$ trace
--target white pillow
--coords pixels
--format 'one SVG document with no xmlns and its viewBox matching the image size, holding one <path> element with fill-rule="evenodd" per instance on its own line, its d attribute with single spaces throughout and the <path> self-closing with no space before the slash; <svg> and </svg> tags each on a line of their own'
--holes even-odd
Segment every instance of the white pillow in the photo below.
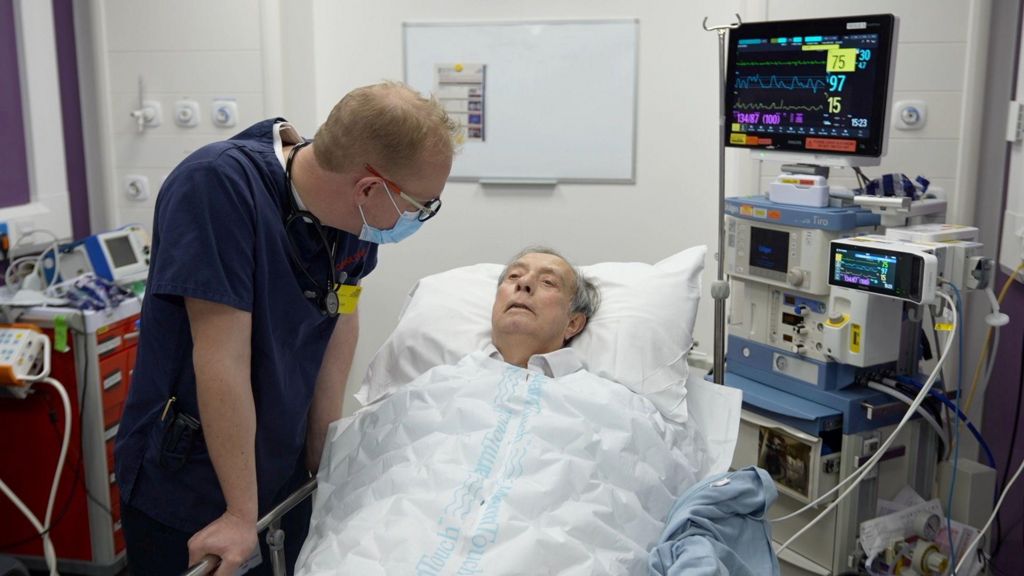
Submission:
<svg viewBox="0 0 1024 576">
<path fill-rule="evenodd" d="M 688 372 L 686 354 L 692 344 L 692 333 L 697 311 L 706 246 L 694 246 L 653 265 L 638 263 L 603 263 L 581 267 L 584 274 L 596 284 L 601 294 L 600 308 L 570 345 L 577 349 L 589 371 L 622 384 L 651 400 L 665 417 L 682 423 L 687 417 L 685 384 Z M 397 326 L 372 360 L 357 397 L 365 406 L 437 365 L 454 364 L 467 354 L 484 348 L 490 343 L 491 310 L 503 264 L 480 264 L 455 269 L 423 278 L 411 290 Z"/>
</svg>

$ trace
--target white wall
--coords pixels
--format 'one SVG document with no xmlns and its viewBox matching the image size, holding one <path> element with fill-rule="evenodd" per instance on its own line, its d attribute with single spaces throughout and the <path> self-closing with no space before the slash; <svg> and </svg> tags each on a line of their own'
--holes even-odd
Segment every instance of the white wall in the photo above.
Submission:
<svg viewBox="0 0 1024 576">
<path fill-rule="evenodd" d="M 274 88 L 265 87 L 265 78 L 275 77 L 265 64 L 264 14 L 275 4 L 254 0 L 178 0 L 171 2 L 156 0 L 103 0 L 90 3 L 94 54 L 97 80 L 94 105 L 104 119 L 95 138 L 104 149 L 102 178 L 98 179 L 105 192 L 102 203 L 106 213 L 98 219 L 100 230 L 134 222 L 151 225 L 156 192 L 171 169 L 198 146 L 230 136 L 269 114 L 265 102 L 274 100 Z M 139 77 L 143 80 L 145 100 L 158 100 L 162 106 L 162 125 L 139 132 L 130 112 L 139 106 Z M 236 128 L 219 128 L 212 125 L 210 113 L 213 98 L 236 98 L 240 117 Z M 200 123 L 192 128 L 178 127 L 173 120 L 175 102 L 188 97 L 200 104 Z M 152 196 L 141 203 L 127 197 L 122 180 L 129 174 L 147 176 Z M 278 34 L 276 18 L 272 13 L 273 33 Z"/>
</svg>

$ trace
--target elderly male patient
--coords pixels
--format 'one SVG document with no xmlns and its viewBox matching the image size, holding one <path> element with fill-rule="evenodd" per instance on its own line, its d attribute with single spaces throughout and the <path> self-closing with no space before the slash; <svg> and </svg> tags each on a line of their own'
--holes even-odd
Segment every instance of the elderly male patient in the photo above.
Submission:
<svg viewBox="0 0 1024 576">
<path fill-rule="evenodd" d="M 566 345 L 582 331 L 599 305 L 596 287 L 558 253 L 546 248 L 530 248 L 517 255 L 502 271 L 492 309 L 492 344 L 452 365 L 436 367 L 332 426 L 322 458 L 310 532 L 297 563 L 297 574 L 413 574 L 425 576 L 499 574 L 645 574 L 648 550 L 656 543 L 674 500 L 701 475 L 703 453 L 689 427 L 664 420 L 652 404 L 626 387 L 588 372 L 576 351 Z"/>
<path fill-rule="evenodd" d="M 507 265 L 499 279 L 498 290 L 492 310 L 492 347 L 487 350 L 490 356 L 520 367 L 532 369 L 550 376 L 558 376 L 573 372 L 583 367 L 574 350 L 566 347 L 569 341 L 583 330 L 589 318 L 593 316 L 599 306 L 599 293 L 594 284 L 557 252 L 549 248 L 536 247 L 525 249 Z"/>
</svg>

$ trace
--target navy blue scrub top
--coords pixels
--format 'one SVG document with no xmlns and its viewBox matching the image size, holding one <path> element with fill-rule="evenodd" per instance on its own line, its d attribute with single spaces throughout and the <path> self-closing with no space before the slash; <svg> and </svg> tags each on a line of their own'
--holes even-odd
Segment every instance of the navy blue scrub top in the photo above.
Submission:
<svg viewBox="0 0 1024 576">
<path fill-rule="evenodd" d="M 273 147 L 274 119 L 258 123 L 229 140 L 207 145 L 187 157 L 166 179 L 156 201 L 151 264 L 142 311 L 139 350 L 131 388 L 117 437 L 116 474 L 123 500 L 161 523 L 183 531 L 194 532 L 224 514 L 226 504 L 201 433 L 196 436 L 181 467 L 160 458 L 162 439 L 172 418 L 160 419 L 169 396 L 177 396 L 174 408 L 199 419 L 190 328 L 184 302 L 185 296 L 223 304 L 252 313 L 251 376 L 257 422 L 255 450 L 260 515 L 266 512 L 303 477 L 307 417 L 319 369 L 336 320 L 326 317 L 303 292 L 315 288 L 290 257 L 284 221 L 292 206 L 283 169 Z M 343 231 L 326 228 L 329 243 L 337 236 L 336 272 L 345 271 L 348 285 L 367 275 L 376 266 L 377 246 Z M 327 250 L 312 225 L 300 220 L 292 224 L 289 231 L 305 268 L 323 286 L 329 270 Z"/>
</svg>

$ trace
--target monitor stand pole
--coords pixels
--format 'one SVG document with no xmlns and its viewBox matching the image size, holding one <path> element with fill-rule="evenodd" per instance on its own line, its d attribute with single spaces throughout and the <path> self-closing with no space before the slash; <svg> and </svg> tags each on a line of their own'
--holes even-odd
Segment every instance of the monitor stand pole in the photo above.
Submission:
<svg viewBox="0 0 1024 576">
<path fill-rule="evenodd" d="M 736 13 L 736 23 L 708 27 L 706 16 L 701 24 L 705 31 L 717 32 L 719 47 L 719 185 L 718 226 L 718 243 L 716 255 L 717 265 L 717 276 L 711 287 L 711 294 L 715 303 L 715 323 L 713 371 L 714 383 L 724 384 L 725 336 L 726 302 L 729 296 L 729 285 L 724 273 L 724 264 L 725 228 L 724 224 L 725 204 L 725 148 L 724 144 L 725 110 L 724 98 L 725 94 L 725 41 L 728 30 L 738 28 L 742 23 L 740 16 Z"/>
</svg>

